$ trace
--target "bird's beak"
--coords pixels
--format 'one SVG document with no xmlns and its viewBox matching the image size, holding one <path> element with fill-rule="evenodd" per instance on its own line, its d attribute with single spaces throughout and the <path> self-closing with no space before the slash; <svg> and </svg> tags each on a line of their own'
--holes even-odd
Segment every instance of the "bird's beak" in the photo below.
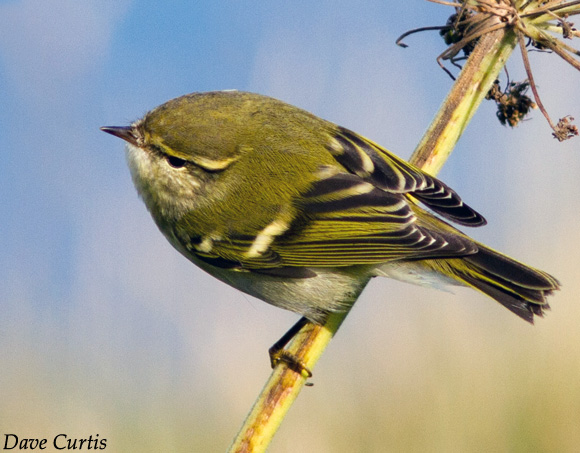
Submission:
<svg viewBox="0 0 580 453">
<path fill-rule="evenodd" d="M 136 137 L 132 127 L 129 126 L 127 127 L 104 126 L 99 129 L 103 131 L 118 137 L 124 140 L 133 145 L 138 146 L 137 141 L 137 137 Z"/>
</svg>

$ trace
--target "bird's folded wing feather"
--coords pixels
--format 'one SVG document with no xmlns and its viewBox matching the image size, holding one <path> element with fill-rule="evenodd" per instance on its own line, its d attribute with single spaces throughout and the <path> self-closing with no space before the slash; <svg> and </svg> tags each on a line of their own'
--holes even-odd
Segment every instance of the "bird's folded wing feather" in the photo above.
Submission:
<svg viewBox="0 0 580 453">
<path fill-rule="evenodd" d="M 359 176 L 364 180 L 383 190 L 394 193 L 402 193 L 411 195 L 437 213 L 452 221 L 465 226 L 481 226 L 486 223 L 485 218 L 463 202 L 456 192 L 439 180 L 433 177 L 381 147 L 375 143 L 349 130 L 339 127 L 333 135 L 333 140 L 328 148 L 338 162 L 342 164 L 348 171 Z"/>
<path fill-rule="evenodd" d="M 473 242 L 456 233 L 450 226 L 449 231 L 426 228 L 419 225 L 410 201 L 404 194 L 392 193 L 376 187 L 351 173 L 336 173 L 315 183 L 301 198 L 298 207 L 299 215 L 285 228 L 272 228 L 276 220 L 254 235 L 233 237 L 213 243 L 210 251 L 196 253 L 201 259 L 218 266 L 258 271 L 264 271 L 290 267 L 336 267 L 371 264 L 403 259 L 463 256 L 474 253 L 478 249 Z"/>
</svg>

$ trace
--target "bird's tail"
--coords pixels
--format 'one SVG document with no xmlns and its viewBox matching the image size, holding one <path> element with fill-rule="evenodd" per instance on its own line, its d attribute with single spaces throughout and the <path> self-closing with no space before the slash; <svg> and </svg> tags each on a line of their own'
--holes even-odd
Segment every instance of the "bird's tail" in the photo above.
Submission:
<svg viewBox="0 0 580 453">
<path fill-rule="evenodd" d="M 550 309 L 546 297 L 550 295 L 560 287 L 558 280 L 545 272 L 529 267 L 478 243 L 479 252 L 460 258 L 426 260 L 425 264 L 430 261 L 432 266 L 443 272 L 447 275 L 451 275 L 462 284 L 472 287 L 488 295 L 519 316 L 532 324 L 535 315 L 542 317 L 545 311 Z"/>
</svg>

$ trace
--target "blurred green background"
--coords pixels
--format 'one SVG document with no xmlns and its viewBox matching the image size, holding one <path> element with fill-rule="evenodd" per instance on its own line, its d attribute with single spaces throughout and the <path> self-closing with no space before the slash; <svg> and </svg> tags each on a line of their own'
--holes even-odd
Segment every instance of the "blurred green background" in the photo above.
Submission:
<svg viewBox="0 0 580 453">
<path fill-rule="evenodd" d="M 3 0 L 0 9 L 0 444 L 6 433 L 50 439 L 62 432 L 74 439 L 100 435 L 110 452 L 224 452 L 269 373 L 267 349 L 298 317 L 233 290 L 203 273 L 176 253 L 157 230 L 131 184 L 120 141 L 98 131 L 101 125 L 126 125 L 160 103 L 188 92 L 235 88 L 275 96 L 356 131 L 408 158 L 452 83 L 434 60 L 445 47 L 435 32 L 407 37 L 408 50 L 394 46 L 396 37 L 410 28 L 444 23 L 452 9 L 419 0 L 403 2 L 366 1 L 214 2 L 102 0 Z M 532 328 L 488 298 L 463 288 L 447 293 L 386 280 L 372 281 L 314 371 L 313 387 L 304 389 L 271 446 L 271 452 L 414 451 L 574 452 L 580 444 L 580 235 L 580 139 L 558 145 L 538 111 L 513 131 L 499 125 L 489 102 L 477 114 L 440 176 L 488 219 L 488 226 L 467 232 L 491 246 L 559 277 L 564 289 L 551 299 L 553 310 Z M 569 114 L 580 117 L 580 75 L 551 55 L 535 52 L 530 56 L 542 97 L 554 119 Z M 516 54 L 508 64 L 512 80 L 526 78 Z"/>
</svg>

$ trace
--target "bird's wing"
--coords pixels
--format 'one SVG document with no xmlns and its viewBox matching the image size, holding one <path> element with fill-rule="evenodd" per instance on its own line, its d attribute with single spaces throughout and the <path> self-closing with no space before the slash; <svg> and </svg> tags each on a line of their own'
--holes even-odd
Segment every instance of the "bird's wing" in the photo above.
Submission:
<svg viewBox="0 0 580 453">
<path fill-rule="evenodd" d="M 416 207 L 404 194 L 385 191 L 351 173 L 338 172 L 333 168 L 327 168 L 326 175 L 313 184 L 308 191 L 301 196 L 296 209 L 297 214 L 290 222 L 280 219 L 274 220 L 253 235 L 231 236 L 226 239 L 214 240 L 209 244 L 202 239 L 196 250 L 192 250 L 200 259 L 213 265 L 282 276 L 301 277 L 312 276 L 308 268 L 368 265 L 394 260 L 465 256 L 477 252 L 477 246 L 450 227 L 440 230 L 419 225 L 417 221 L 417 214 L 433 217 Z"/>
<path fill-rule="evenodd" d="M 338 127 L 328 148 L 338 162 L 350 172 L 357 175 L 380 189 L 393 193 L 399 193 L 411 195 L 418 200 L 440 215 L 456 223 L 467 226 L 480 226 L 486 223 L 485 218 L 463 202 L 456 192 L 442 182 L 369 140 L 355 133 L 344 128 Z"/>
</svg>

